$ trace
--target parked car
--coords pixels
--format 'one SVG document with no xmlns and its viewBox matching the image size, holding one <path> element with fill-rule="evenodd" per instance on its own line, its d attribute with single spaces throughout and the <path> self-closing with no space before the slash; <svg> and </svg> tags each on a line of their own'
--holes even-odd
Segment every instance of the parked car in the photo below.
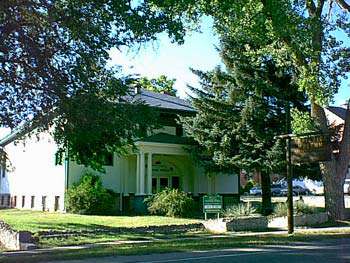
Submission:
<svg viewBox="0 0 350 263">
<path fill-rule="evenodd" d="M 282 190 L 286 188 L 284 187 L 280 184 L 272 184 L 271 187 L 271 195 L 274 196 L 281 196 L 282 194 Z"/>
<path fill-rule="evenodd" d="M 255 187 L 251 188 L 249 192 L 250 194 L 251 195 L 260 196 L 262 193 L 261 187 Z"/>
<path fill-rule="evenodd" d="M 312 194 L 310 190 L 302 187 L 298 185 L 297 186 L 293 186 L 293 194 L 294 196 L 305 195 L 310 195 Z M 281 195 L 286 196 L 287 196 L 288 192 L 288 188 L 285 188 L 281 190 Z"/>
<path fill-rule="evenodd" d="M 350 190 L 349 192 L 350 188 L 350 179 L 346 179 L 344 185 L 344 194 L 350 194 Z"/>
</svg>

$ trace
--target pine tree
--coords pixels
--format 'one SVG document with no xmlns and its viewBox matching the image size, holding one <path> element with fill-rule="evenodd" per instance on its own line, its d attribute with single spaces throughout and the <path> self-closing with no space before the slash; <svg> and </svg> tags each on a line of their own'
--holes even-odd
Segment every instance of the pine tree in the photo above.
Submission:
<svg viewBox="0 0 350 263">
<path fill-rule="evenodd" d="M 270 177 L 271 172 L 281 172 L 285 158 L 284 143 L 273 138 L 286 132 L 286 125 L 285 106 L 287 102 L 304 111 L 305 96 L 293 86 L 293 73 L 289 68 L 277 66 L 271 58 L 262 56 L 258 63 L 243 55 L 242 49 L 246 49 L 246 45 L 239 45 L 227 39 L 221 39 L 221 55 L 226 67 L 226 72 L 218 68 L 210 72 L 195 71 L 201 80 L 201 88 L 191 88 L 194 93 L 193 104 L 198 112 L 196 116 L 182 119 L 186 131 L 199 145 L 195 152 L 197 159 L 202 159 L 205 166 L 210 172 L 226 170 L 256 172 L 261 174 L 262 189 L 263 193 L 262 212 L 266 215 L 272 212 L 271 202 Z"/>
</svg>

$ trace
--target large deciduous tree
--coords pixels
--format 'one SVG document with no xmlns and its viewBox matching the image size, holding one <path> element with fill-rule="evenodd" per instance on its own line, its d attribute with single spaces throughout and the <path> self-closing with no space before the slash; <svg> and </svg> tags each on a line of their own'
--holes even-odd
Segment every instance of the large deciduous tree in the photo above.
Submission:
<svg viewBox="0 0 350 263">
<path fill-rule="evenodd" d="M 35 122 L 35 127 L 45 129 L 51 124 L 55 124 L 54 134 L 61 152 L 68 148 L 71 158 L 86 162 L 100 163 L 101 155 L 107 151 L 114 151 L 131 142 L 133 138 L 140 136 L 151 122 L 148 108 L 137 103 L 130 107 L 131 100 L 123 101 L 124 96 L 130 96 L 130 84 L 135 82 L 131 77 L 122 73 L 119 68 L 106 67 L 109 57 L 108 52 L 111 47 L 131 46 L 156 39 L 158 33 L 166 31 L 173 40 L 181 43 L 184 30 L 180 18 L 167 15 L 157 10 L 147 1 L 101 0 L 2 0 L 0 4 L 0 127 L 15 127 L 29 121 Z M 54 119 L 51 114 L 54 110 Z"/>
<path fill-rule="evenodd" d="M 176 96 L 177 91 L 174 87 L 174 85 L 176 81 L 176 79 L 168 79 L 168 77 L 164 75 L 161 75 L 157 78 L 152 78 L 150 79 L 146 77 L 143 77 L 138 80 L 138 82 L 141 87 L 146 89 L 152 91 L 159 93 L 167 94 L 172 96 Z"/>
<path fill-rule="evenodd" d="M 278 65 L 284 65 L 288 64 L 296 70 L 299 89 L 307 92 L 308 98 L 311 104 L 311 117 L 316 124 L 319 131 L 327 133 L 329 129 L 323 107 L 328 105 L 344 80 L 348 77 L 350 66 L 350 3 L 346 0 L 277 0 L 195 1 L 191 0 L 183 1 L 169 1 L 165 2 L 153 0 L 164 10 L 168 12 L 184 13 L 191 17 L 197 18 L 200 13 L 204 13 L 213 17 L 216 28 L 219 34 L 228 34 L 239 42 L 248 40 L 259 45 L 250 45 L 246 52 L 249 56 L 259 58 L 263 54 L 271 56 Z M 320 164 L 325 186 L 325 200 L 327 213 L 332 220 L 342 219 L 344 215 L 344 209 L 343 186 L 350 159 L 350 114 L 348 110 L 338 150 L 333 152 L 331 160 Z"/>
</svg>

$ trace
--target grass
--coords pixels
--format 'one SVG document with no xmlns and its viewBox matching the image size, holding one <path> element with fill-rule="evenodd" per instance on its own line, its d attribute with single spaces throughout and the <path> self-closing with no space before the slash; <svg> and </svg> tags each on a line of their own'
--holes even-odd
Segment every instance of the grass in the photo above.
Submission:
<svg viewBox="0 0 350 263">
<path fill-rule="evenodd" d="M 338 233 L 320 232 L 316 233 L 310 232 L 301 232 L 292 236 L 284 235 L 275 235 L 273 234 L 249 237 L 232 237 L 208 238 L 185 240 L 158 241 L 149 243 L 108 245 L 86 249 L 57 251 L 53 251 L 48 253 L 33 255 L 26 255 L 13 257 L 0 256 L 0 262 L 23 262 L 36 262 L 61 259 L 61 260 L 70 259 L 77 259 L 106 256 L 139 255 L 158 253 L 198 251 L 239 247 L 239 248 L 268 245 L 286 245 L 298 242 L 308 242 L 338 238 L 350 238 L 350 232 L 343 231 Z"/>
<path fill-rule="evenodd" d="M 159 216 L 91 216 L 71 214 L 55 213 L 25 210 L 7 209 L 0 211 L 0 219 L 11 225 L 13 229 L 18 230 L 31 231 L 38 240 L 39 247 L 51 247 L 58 246 L 77 245 L 90 243 L 107 242 L 122 240 L 149 240 L 162 239 L 176 236 L 175 234 L 171 235 L 167 235 L 158 233 L 150 233 L 140 234 L 129 231 L 124 231 L 121 233 L 116 232 L 117 228 L 123 227 L 127 228 L 168 225 L 179 225 L 199 222 L 200 220 L 163 217 Z M 54 231 L 59 233 L 68 232 L 75 232 L 75 234 L 70 236 L 62 236 L 46 238 L 39 234 L 43 231 Z M 186 236 L 190 236 L 194 233 L 182 233 Z"/>
<path fill-rule="evenodd" d="M 10 225 L 16 230 L 22 230 L 29 231 L 33 233 L 52 230 L 57 231 L 73 231 L 107 229 L 111 229 L 119 227 L 126 227 L 130 228 L 135 227 L 170 225 L 177 225 L 193 223 L 197 223 L 200 221 L 193 219 L 173 218 L 158 216 L 94 216 L 80 215 L 65 213 L 55 213 L 27 210 L 5 209 L 0 211 L 0 219 L 3 220 Z"/>
</svg>

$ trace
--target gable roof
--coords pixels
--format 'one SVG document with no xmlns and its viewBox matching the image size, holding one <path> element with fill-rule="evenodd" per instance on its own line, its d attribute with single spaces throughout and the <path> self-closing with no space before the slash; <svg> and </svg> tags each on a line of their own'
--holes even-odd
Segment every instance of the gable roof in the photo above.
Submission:
<svg viewBox="0 0 350 263">
<path fill-rule="evenodd" d="M 346 116 L 346 112 L 347 110 L 346 108 L 331 106 L 330 106 L 326 108 L 328 110 L 343 120 L 345 120 Z"/>
<path fill-rule="evenodd" d="M 180 98 L 166 94 L 160 93 L 155 92 L 143 89 L 139 89 L 136 94 L 132 97 L 132 101 L 136 101 L 139 100 L 152 107 L 170 110 L 181 111 L 191 112 L 195 112 L 195 110 L 192 106 L 190 102 Z"/>
</svg>

